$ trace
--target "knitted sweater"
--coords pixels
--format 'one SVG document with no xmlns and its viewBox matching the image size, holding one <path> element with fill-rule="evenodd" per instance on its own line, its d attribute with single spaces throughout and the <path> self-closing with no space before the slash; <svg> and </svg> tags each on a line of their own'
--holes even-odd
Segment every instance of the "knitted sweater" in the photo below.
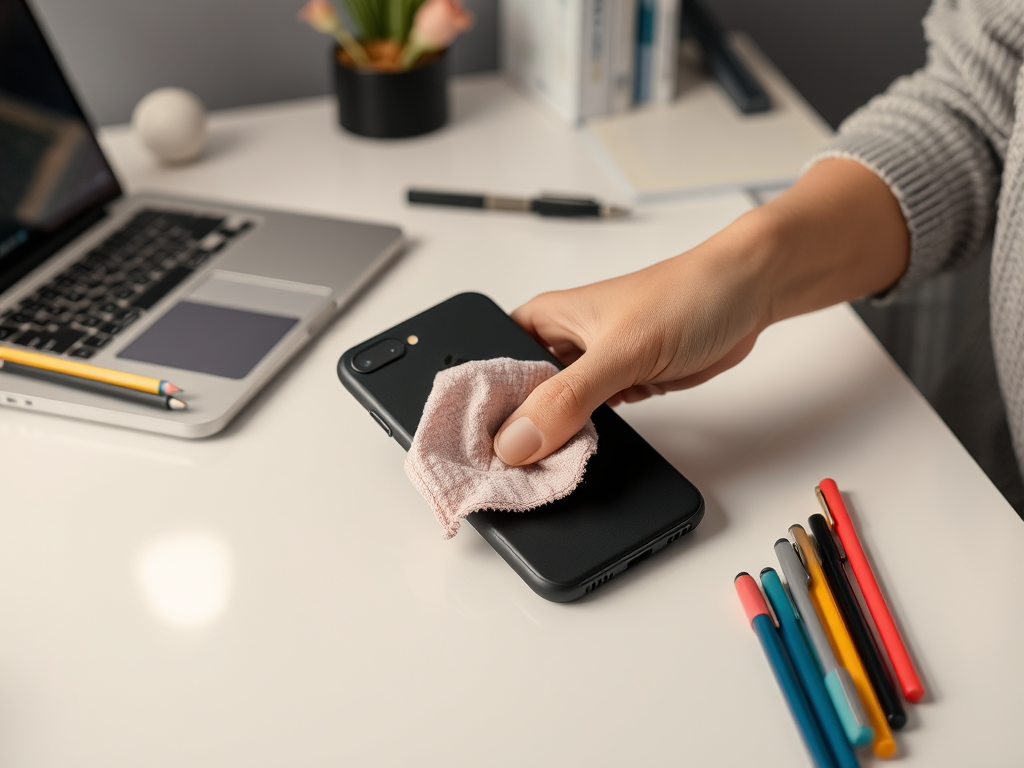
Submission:
<svg viewBox="0 0 1024 768">
<path fill-rule="evenodd" d="M 990 290 L 990 321 L 997 372 L 1019 466 L 1024 469 L 1024 137 L 1024 0 L 935 0 L 923 22 L 929 51 L 924 69 L 896 81 L 889 89 L 848 118 L 840 127 L 838 136 L 814 160 L 835 157 L 857 160 L 883 178 L 901 205 L 910 232 L 911 254 L 908 269 L 888 295 L 899 293 L 935 274 L 977 256 L 991 237 L 993 244 Z"/>
</svg>

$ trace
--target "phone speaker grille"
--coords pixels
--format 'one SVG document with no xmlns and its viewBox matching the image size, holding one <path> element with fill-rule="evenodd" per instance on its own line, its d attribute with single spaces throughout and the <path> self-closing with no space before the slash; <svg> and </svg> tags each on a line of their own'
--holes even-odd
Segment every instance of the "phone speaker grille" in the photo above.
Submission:
<svg viewBox="0 0 1024 768">
<path fill-rule="evenodd" d="M 615 576 L 610 572 L 599 578 L 586 587 L 585 593 L 589 593 L 606 583 Z"/>
<path fill-rule="evenodd" d="M 672 543 L 691 531 L 692 527 L 689 523 L 677 532 L 669 537 L 666 542 L 666 545 Z"/>
</svg>

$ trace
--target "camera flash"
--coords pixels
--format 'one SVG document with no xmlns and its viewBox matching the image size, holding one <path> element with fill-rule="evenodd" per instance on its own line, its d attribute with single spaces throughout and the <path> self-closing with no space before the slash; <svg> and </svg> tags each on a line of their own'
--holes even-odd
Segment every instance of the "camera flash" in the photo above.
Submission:
<svg viewBox="0 0 1024 768">
<path fill-rule="evenodd" d="M 416 345 L 419 340 L 418 336 L 414 335 L 409 335 L 405 341 L 410 345 Z"/>
</svg>

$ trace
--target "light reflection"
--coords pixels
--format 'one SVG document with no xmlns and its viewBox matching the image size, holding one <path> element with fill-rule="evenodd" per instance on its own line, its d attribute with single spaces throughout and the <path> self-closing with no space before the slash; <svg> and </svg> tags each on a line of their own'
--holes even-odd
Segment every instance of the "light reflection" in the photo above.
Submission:
<svg viewBox="0 0 1024 768">
<path fill-rule="evenodd" d="M 212 623 L 224 613 L 231 596 L 233 576 L 230 550 L 221 538 L 208 532 L 185 532 L 162 537 L 143 548 L 135 560 L 136 575 L 146 604 L 158 620 L 176 629 L 193 629 Z"/>
</svg>

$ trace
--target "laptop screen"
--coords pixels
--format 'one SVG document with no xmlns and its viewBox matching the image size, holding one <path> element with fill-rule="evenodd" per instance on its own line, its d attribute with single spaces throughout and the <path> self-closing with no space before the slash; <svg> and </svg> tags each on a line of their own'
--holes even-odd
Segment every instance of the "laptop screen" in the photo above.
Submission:
<svg viewBox="0 0 1024 768">
<path fill-rule="evenodd" d="M 120 194 L 119 186 L 96 141 L 93 134 L 38 25 L 23 0 L 0 0 L 0 291 L 46 257 L 82 219 Z"/>
</svg>

